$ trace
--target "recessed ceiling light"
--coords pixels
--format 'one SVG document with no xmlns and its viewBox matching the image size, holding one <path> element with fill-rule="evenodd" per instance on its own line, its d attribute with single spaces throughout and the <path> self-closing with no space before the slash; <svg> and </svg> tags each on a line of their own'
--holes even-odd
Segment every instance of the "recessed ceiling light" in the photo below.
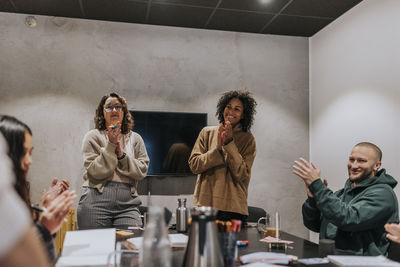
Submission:
<svg viewBox="0 0 400 267">
<path fill-rule="evenodd" d="M 262 4 L 268 4 L 273 1 L 271 0 L 260 0 L 258 1 Z"/>
</svg>

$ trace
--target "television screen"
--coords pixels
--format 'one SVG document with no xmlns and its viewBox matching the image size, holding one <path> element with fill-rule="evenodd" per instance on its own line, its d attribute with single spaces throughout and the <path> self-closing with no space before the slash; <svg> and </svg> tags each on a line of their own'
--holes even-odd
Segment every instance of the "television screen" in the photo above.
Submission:
<svg viewBox="0 0 400 267">
<path fill-rule="evenodd" d="M 197 138 L 199 133 L 203 127 L 207 126 L 207 113 L 191 113 L 169 112 L 139 111 L 132 110 L 130 111 L 134 118 L 134 131 L 141 135 L 144 141 L 150 160 L 148 175 L 185 175 L 192 174 L 188 165 L 188 160 L 194 144 Z"/>
</svg>

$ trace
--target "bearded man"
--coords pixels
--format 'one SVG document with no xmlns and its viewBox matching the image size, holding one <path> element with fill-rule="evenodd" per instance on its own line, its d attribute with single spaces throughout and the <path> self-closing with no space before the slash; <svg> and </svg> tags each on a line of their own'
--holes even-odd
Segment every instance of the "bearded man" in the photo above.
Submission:
<svg viewBox="0 0 400 267">
<path fill-rule="evenodd" d="M 393 190 L 397 183 L 395 179 L 386 173 L 385 169 L 380 170 L 382 155 L 380 148 L 370 142 L 363 142 L 354 146 L 349 157 L 347 168 L 349 177 L 346 182 L 344 188 L 336 192 L 332 192 L 327 186 L 326 180 L 322 181 L 318 167 L 302 158 L 293 164 L 293 172 L 305 182 L 308 198 L 304 203 L 302 208 L 303 220 L 305 226 L 312 231 L 320 233 L 320 239 L 330 239 L 335 240 L 336 254 L 371 255 L 387 255 L 389 244 L 384 227 L 385 223 L 398 223 L 399 219 L 397 198 Z"/>
</svg>

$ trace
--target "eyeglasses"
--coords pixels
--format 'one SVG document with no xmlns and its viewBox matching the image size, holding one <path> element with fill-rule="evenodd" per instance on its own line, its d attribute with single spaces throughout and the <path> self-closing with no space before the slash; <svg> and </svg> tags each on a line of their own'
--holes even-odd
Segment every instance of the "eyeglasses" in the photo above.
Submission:
<svg viewBox="0 0 400 267">
<path fill-rule="evenodd" d="M 116 106 L 110 106 L 104 107 L 104 108 L 106 112 L 110 112 L 114 110 L 116 111 L 120 111 L 122 110 L 122 106 L 118 106 L 120 105 Z"/>
</svg>

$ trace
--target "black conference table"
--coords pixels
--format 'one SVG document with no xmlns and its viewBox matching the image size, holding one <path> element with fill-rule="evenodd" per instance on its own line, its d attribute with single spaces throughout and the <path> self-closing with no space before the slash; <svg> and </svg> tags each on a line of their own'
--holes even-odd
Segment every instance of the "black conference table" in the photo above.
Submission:
<svg viewBox="0 0 400 267">
<path fill-rule="evenodd" d="M 301 258 L 309 258 L 318 257 L 318 244 L 309 241 L 283 231 L 281 231 L 281 239 L 284 240 L 293 241 L 293 244 L 288 245 L 287 251 L 281 249 L 275 250 L 276 249 L 269 250 L 268 246 L 266 243 L 258 241 L 264 237 L 264 233 L 259 233 L 256 228 L 244 228 L 240 233 L 237 240 L 248 240 L 250 244 L 246 247 L 239 247 L 239 256 L 255 252 L 265 251 L 280 252 L 296 256 L 300 259 Z"/>
<path fill-rule="evenodd" d="M 259 233 L 255 227 L 248 227 L 242 229 L 238 236 L 238 240 L 248 240 L 249 242 L 248 246 L 238 248 L 238 254 L 240 258 L 240 256 L 255 252 L 264 252 L 268 251 L 285 253 L 291 255 L 297 256 L 299 258 L 311 258 L 318 257 L 318 244 L 309 241 L 291 234 L 281 231 L 281 239 L 286 240 L 293 241 L 294 243 L 289 245 L 286 251 L 283 249 L 274 249 L 270 250 L 267 243 L 262 242 L 258 241 L 264 237 L 264 233 Z M 174 248 L 172 256 L 172 265 L 170 266 L 177 267 L 182 266 L 185 250 L 181 249 L 175 250 Z M 128 264 L 122 264 L 122 266 L 138 266 L 137 253 L 134 260 L 131 257 L 128 261 L 125 257 L 125 260 L 129 262 Z M 289 267 L 290 266 L 303 266 L 296 263 L 290 263 Z M 136 237 L 141 235 L 141 233 L 136 233 L 135 235 Z M 242 265 L 238 260 L 236 266 Z M 168 231 L 171 233 L 177 233 L 174 231 Z M 123 255 L 122 261 L 123 263 L 124 257 Z"/>
</svg>

